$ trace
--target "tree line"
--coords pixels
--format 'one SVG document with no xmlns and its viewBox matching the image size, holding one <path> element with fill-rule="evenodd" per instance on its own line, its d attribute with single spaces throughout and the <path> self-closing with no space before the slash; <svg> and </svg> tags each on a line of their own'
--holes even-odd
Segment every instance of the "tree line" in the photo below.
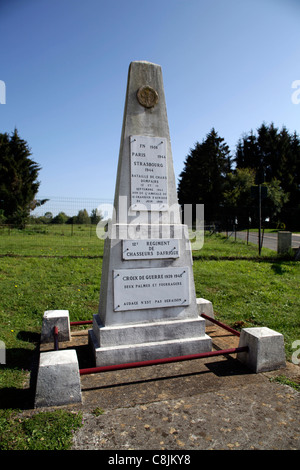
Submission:
<svg viewBox="0 0 300 470">
<path fill-rule="evenodd" d="M 179 202 L 184 210 L 184 204 L 204 204 L 205 223 L 210 224 L 214 223 L 224 228 L 231 228 L 234 224 L 240 228 L 257 227 L 259 218 L 258 205 L 258 191 L 259 187 L 262 197 L 261 201 L 262 219 L 265 225 L 275 228 L 285 228 L 289 230 L 300 230 L 300 139 L 296 132 L 290 134 L 284 126 L 280 131 L 272 122 L 269 126 L 264 123 L 255 132 L 245 133 L 238 141 L 234 155 L 232 155 L 226 142 L 213 128 L 201 143 L 197 142 L 186 157 L 183 170 L 179 176 L 178 191 Z"/>
<path fill-rule="evenodd" d="M 32 154 L 27 142 L 20 137 L 16 128 L 10 136 L 8 133 L 0 133 L 0 224 L 8 224 L 20 228 L 24 228 L 26 223 L 45 223 L 61 224 L 65 223 L 86 224 L 97 224 L 102 218 L 102 214 L 97 211 L 97 209 L 92 209 L 90 216 L 86 209 L 79 210 L 77 215 L 72 217 L 62 212 L 53 217 L 52 212 L 46 212 L 44 216 L 36 217 L 29 215 L 34 209 L 46 203 L 48 199 L 41 200 L 36 198 L 40 183 L 37 178 L 41 167 L 31 158 Z"/>
<path fill-rule="evenodd" d="M 285 228 L 289 230 L 300 230 L 300 139 L 296 132 L 292 134 L 284 127 L 280 130 L 272 124 L 268 125 L 264 123 L 254 132 L 245 133 L 238 141 L 234 155 L 232 155 L 226 142 L 213 128 L 201 143 L 197 142 L 186 157 L 183 170 L 179 176 L 178 187 L 178 199 L 183 209 L 185 204 L 204 204 L 205 223 L 231 228 L 234 223 L 240 228 L 254 227 L 258 225 L 258 187 L 262 195 L 262 219 L 273 227 Z M 31 150 L 26 141 L 20 138 L 16 128 L 12 134 L 0 133 L 0 222 L 23 228 L 28 220 L 44 223 L 97 223 L 102 217 L 95 208 L 89 216 L 85 208 L 78 212 L 77 216 L 71 217 L 62 212 L 55 217 L 49 212 L 42 217 L 34 219 L 29 215 L 35 208 L 44 204 L 48 200 L 37 200 L 36 196 L 39 187 L 38 174 L 41 168 L 32 158 Z"/>
<path fill-rule="evenodd" d="M 102 213 L 96 209 L 92 209 L 90 216 L 86 209 L 78 210 L 78 214 L 75 216 L 68 216 L 65 212 L 61 211 L 55 217 L 49 210 L 42 216 L 37 217 L 35 216 L 29 216 L 28 221 L 29 224 L 77 224 L 88 225 L 92 224 L 96 225 L 99 221 L 103 219 Z"/>
</svg>

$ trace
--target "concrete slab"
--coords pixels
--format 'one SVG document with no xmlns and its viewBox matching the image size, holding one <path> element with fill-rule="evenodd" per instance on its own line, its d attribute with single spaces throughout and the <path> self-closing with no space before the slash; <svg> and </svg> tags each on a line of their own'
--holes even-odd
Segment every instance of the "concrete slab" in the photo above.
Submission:
<svg viewBox="0 0 300 470">
<path fill-rule="evenodd" d="M 236 355 L 229 355 L 178 363 L 81 376 L 82 404 L 66 405 L 64 409 L 79 410 L 83 413 L 84 423 L 82 428 L 74 434 L 72 449 L 77 450 L 108 450 L 110 455 L 115 455 L 115 451 L 134 450 L 184 451 L 189 456 L 188 450 L 274 450 L 300 450 L 300 393 L 287 386 L 268 380 L 273 376 L 284 375 L 300 384 L 300 366 L 289 363 L 283 368 L 275 371 L 256 374 L 236 359 Z M 59 347 L 72 347 L 76 350 L 80 368 L 93 366 L 93 358 L 88 347 L 88 335 L 87 330 L 72 332 L 71 343 L 61 343 Z M 226 349 L 239 346 L 239 338 L 215 325 L 206 329 L 213 342 L 213 349 Z M 97 416 L 92 412 L 96 409 L 102 409 L 104 414 Z M 52 346 L 44 344 L 40 346 L 43 350 Z"/>
</svg>

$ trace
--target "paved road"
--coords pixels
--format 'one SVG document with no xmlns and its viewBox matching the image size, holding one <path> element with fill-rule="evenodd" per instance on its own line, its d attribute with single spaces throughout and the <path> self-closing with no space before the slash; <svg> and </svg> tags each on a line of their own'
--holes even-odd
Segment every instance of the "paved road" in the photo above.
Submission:
<svg viewBox="0 0 300 470">
<path fill-rule="evenodd" d="M 277 233 L 264 233 L 263 238 L 263 246 L 272 250 L 277 251 Z M 295 248 L 299 248 L 300 244 L 300 234 L 293 234 L 292 237 L 292 247 Z M 249 232 L 249 242 L 258 244 L 258 232 Z M 237 232 L 237 237 L 244 240 L 247 240 L 247 232 Z M 229 235 L 234 236 L 234 232 L 233 234 L 229 234 Z"/>
</svg>

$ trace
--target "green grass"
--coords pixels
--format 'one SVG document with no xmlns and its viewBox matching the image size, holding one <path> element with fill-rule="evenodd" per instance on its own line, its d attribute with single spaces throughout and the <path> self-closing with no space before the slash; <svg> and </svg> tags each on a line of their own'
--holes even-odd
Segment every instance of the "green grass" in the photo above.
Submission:
<svg viewBox="0 0 300 470">
<path fill-rule="evenodd" d="M 88 256 L 93 257 L 102 256 L 103 245 L 103 241 L 97 237 L 95 225 L 74 225 L 72 230 L 72 225 L 57 225 L 34 225 L 27 227 L 24 231 L 16 229 L 0 228 L 0 254 L 24 256 L 58 257 L 61 256 Z"/>
<path fill-rule="evenodd" d="M 0 339 L 6 344 L 7 365 L 0 373 L 0 386 L 3 386 L 4 376 L 9 383 L 9 387 L 13 370 L 13 380 L 17 384 L 24 381 L 20 373 L 20 382 L 16 378 L 15 368 L 20 370 L 29 368 L 32 354 L 36 346 L 42 323 L 44 311 L 57 309 L 70 310 L 70 321 L 83 320 L 90 320 L 98 308 L 102 259 L 78 258 L 65 257 L 61 258 L 1 258 L 0 278 L 1 292 L 0 317 Z"/>
<path fill-rule="evenodd" d="M 241 258 L 243 259 L 258 258 L 258 246 L 251 243 L 247 244 L 245 241 L 238 239 L 236 241 L 232 238 L 228 238 L 219 234 L 215 234 L 211 235 L 205 235 L 203 247 L 201 250 L 192 252 L 195 260 L 207 259 L 205 260 L 219 259 L 223 260 L 227 258 L 232 259 L 237 259 Z M 276 257 L 276 253 L 268 248 L 262 247 L 260 259 L 271 258 Z"/>
<path fill-rule="evenodd" d="M 33 414 L 31 417 L 24 417 L 16 410 L 0 410 L 0 450 L 68 450 L 72 443 L 72 435 L 82 424 L 82 414 L 70 412 L 63 410 L 58 410 Z"/>
<path fill-rule="evenodd" d="M 70 313 L 70 320 L 90 320 L 98 308 L 103 249 L 104 241 L 98 239 L 95 233 L 91 234 L 89 228 L 85 228 L 78 234 L 71 236 L 48 233 L 23 233 L 18 231 L 7 233 L 0 233 L 0 299 L 0 340 L 4 342 L 6 347 L 6 365 L 0 365 L 0 407 L 5 408 L 21 408 L 28 397 L 30 368 L 39 339 L 44 311 L 52 309 L 67 309 Z M 287 360 L 291 359 L 293 341 L 300 339 L 300 262 L 278 258 L 275 252 L 264 248 L 259 258 L 257 246 L 216 235 L 206 236 L 203 249 L 193 252 L 194 260 L 193 264 L 196 294 L 211 301 L 214 307 L 216 318 L 236 328 L 252 326 L 266 326 L 283 334 L 285 341 Z M 49 445 L 54 447 L 59 444 L 39 434 L 41 426 L 38 422 L 39 417 L 32 418 L 27 422 L 6 410 L 0 416 L 0 434 L 5 433 L 4 414 L 11 427 L 7 435 L 17 433 L 29 445 L 44 445 L 49 440 Z M 36 435 L 38 441 L 30 440 L 30 433 Z M 15 429 L 13 422 L 21 420 Z M 25 444 L 15 442 L 14 446 Z M 31 422 L 34 428 L 29 430 Z"/>
<path fill-rule="evenodd" d="M 300 392 L 300 383 L 298 383 L 290 379 L 283 375 L 281 375 L 274 377 L 270 378 L 271 383 L 272 382 L 275 382 L 292 387 L 294 389 L 299 392 Z"/>
<path fill-rule="evenodd" d="M 213 304 L 216 317 L 228 324 L 237 328 L 239 324 L 243 327 L 266 326 L 283 334 L 285 338 L 286 350 L 288 358 L 292 355 L 292 342 L 300 338 L 300 314 L 299 285 L 299 262 L 285 261 L 272 262 L 245 260 L 227 261 L 203 260 L 194 264 L 195 285 L 197 297 L 202 297 L 210 300 Z"/>
</svg>

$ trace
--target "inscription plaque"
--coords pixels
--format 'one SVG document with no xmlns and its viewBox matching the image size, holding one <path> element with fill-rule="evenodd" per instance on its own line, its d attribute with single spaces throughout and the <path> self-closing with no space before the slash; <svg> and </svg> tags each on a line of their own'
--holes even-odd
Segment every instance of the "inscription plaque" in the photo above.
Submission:
<svg viewBox="0 0 300 470">
<path fill-rule="evenodd" d="M 165 211 L 168 210 L 167 172 L 166 147 L 166 138 L 134 135 L 130 137 L 131 180 L 131 208 L 136 211 L 149 210 Z"/>
<path fill-rule="evenodd" d="M 122 256 L 124 260 L 149 259 L 179 258 L 179 239 L 142 239 L 140 240 L 123 240 L 123 247 Z"/>
<path fill-rule="evenodd" d="M 142 309 L 151 309 L 156 308 L 189 305 L 190 301 L 189 282 L 189 267 L 170 267 L 168 268 L 154 268 L 124 269 L 113 271 L 114 289 L 114 311 L 120 311 Z"/>
</svg>

